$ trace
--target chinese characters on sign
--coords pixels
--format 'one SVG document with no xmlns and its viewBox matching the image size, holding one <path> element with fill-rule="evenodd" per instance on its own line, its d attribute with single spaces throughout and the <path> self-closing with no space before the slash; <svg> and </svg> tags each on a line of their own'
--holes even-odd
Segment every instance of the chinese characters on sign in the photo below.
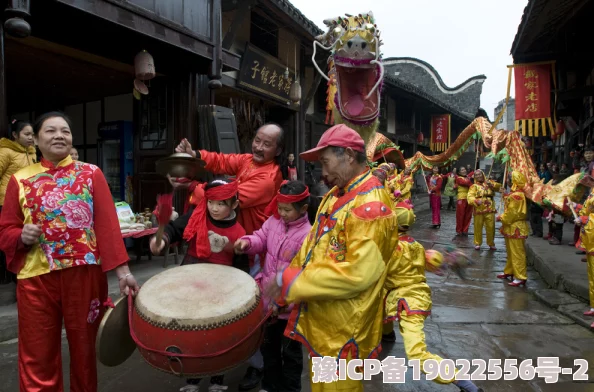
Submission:
<svg viewBox="0 0 594 392">
<path fill-rule="evenodd" d="M 277 59 L 259 50 L 248 44 L 242 59 L 242 63 L 241 68 L 237 82 L 240 86 L 267 96 L 286 104 L 290 99 L 290 90 L 294 80 L 295 73 L 291 69 L 289 72 L 289 77 L 285 79 L 285 74 L 286 66 L 282 65 Z"/>
<path fill-rule="evenodd" d="M 531 119 L 538 119 L 550 117 L 550 65 L 537 65 L 529 66 L 518 66 L 514 68 L 516 95 L 516 120 Z"/>
<path fill-rule="evenodd" d="M 514 72 L 516 95 L 516 108 L 515 112 L 516 124 L 516 130 L 521 128 L 523 135 L 538 136 L 541 128 L 546 135 L 547 122 L 552 127 L 551 118 L 550 88 L 551 70 L 551 64 L 543 64 L 533 65 L 530 64 L 514 66 Z"/>
<path fill-rule="evenodd" d="M 431 145 L 430 147 L 432 151 L 445 151 L 449 147 L 450 137 L 450 114 L 444 115 L 436 115 L 432 116 L 431 125 Z"/>
</svg>

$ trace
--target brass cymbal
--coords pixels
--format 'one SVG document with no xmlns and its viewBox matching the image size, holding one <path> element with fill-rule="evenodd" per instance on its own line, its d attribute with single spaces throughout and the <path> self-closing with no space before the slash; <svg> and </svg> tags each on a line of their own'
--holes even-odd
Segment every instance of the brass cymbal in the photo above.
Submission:
<svg viewBox="0 0 594 392">
<path fill-rule="evenodd" d="M 175 178 L 185 178 L 192 179 L 204 172 L 204 168 L 206 164 L 202 159 L 195 158 L 188 154 L 184 153 L 175 153 L 168 157 L 160 159 L 156 163 L 156 172 L 164 176 L 168 175 Z"/>
<path fill-rule="evenodd" d="M 103 365 L 111 367 L 120 365 L 128 359 L 136 349 L 136 345 L 133 340 L 130 334 L 128 312 L 128 298 L 124 296 L 116 300 L 114 304 L 116 308 L 109 308 L 105 314 L 100 324 L 96 340 L 96 352 L 97 358 Z"/>
</svg>

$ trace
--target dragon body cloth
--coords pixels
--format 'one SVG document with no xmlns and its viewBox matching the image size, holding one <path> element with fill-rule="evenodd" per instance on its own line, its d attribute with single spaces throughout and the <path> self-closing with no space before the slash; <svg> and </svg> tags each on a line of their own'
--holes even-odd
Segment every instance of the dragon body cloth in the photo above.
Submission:
<svg viewBox="0 0 594 392">
<path fill-rule="evenodd" d="M 545 183 L 538 176 L 530 155 L 517 131 L 497 130 L 485 117 L 479 117 L 472 121 L 445 152 L 436 155 L 428 156 L 418 152 L 412 158 L 404 159 L 399 147 L 385 136 L 377 131 L 379 124 L 380 100 L 384 74 L 380 50 L 382 43 L 372 12 L 362 14 L 341 16 L 324 20 L 328 30 L 314 39 L 313 65 L 327 81 L 327 122 L 342 123 L 357 131 L 365 142 L 368 161 L 374 162 L 386 162 L 393 163 L 400 168 L 409 167 L 413 172 L 419 169 L 430 169 L 435 166 L 446 166 L 451 164 L 461 156 L 475 140 L 479 139 L 491 151 L 493 156 L 504 154 L 508 157 L 510 170 L 522 172 L 527 180 L 527 184 L 523 190 L 527 198 L 540 205 L 555 209 L 566 214 L 571 214 L 566 202 L 567 198 L 577 202 L 587 189 L 594 186 L 594 178 L 584 173 L 574 174 L 556 185 Z M 318 47 L 330 52 L 328 59 L 328 76 L 316 64 L 316 51 Z"/>
</svg>

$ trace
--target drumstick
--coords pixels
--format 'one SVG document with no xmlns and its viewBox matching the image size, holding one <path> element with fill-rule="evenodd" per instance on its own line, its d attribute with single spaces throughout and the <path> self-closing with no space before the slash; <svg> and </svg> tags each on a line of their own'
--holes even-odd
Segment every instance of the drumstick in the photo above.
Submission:
<svg viewBox="0 0 594 392">
<path fill-rule="evenodd" d="M 156 234 L 156 242 L 157 246 L 160 246 L 164 232 L 165 226 L 169 223 L 172 212 L 173 193 L 168 193 L 170 194 L 158 195 L 157 200 L 157 220 L 159 224 L 159 228 Z"/>
<path fill-rule="evenodd" d="M 570 197 L 566 197 L 567 203 L 569 207 L 573 214 L 575 220 L 579 220 L 579 218 L 576 212 L 573 207 L 571 200 L 568 198 Z"/>
</svg>

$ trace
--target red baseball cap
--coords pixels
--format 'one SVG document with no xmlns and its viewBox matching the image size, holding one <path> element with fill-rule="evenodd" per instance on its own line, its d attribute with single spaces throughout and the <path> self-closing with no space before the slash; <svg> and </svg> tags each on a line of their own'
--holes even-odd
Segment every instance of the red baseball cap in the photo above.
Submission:
<svg viewBox="0 0 594 392">
<path fill-rule="evenodd" d="M 300 154 L 301 158 L 306 161 L 318 161 L 321 150 L 322 150 L 328 147 L 333 147 L 350 148 L 358 152 L 365 153 L 365 145 L 363 140 L 359 134 L 354 130 L 343 124 L 338 124 L 326 130 L 320 139 L 316 147 Z"/>
</svg>

